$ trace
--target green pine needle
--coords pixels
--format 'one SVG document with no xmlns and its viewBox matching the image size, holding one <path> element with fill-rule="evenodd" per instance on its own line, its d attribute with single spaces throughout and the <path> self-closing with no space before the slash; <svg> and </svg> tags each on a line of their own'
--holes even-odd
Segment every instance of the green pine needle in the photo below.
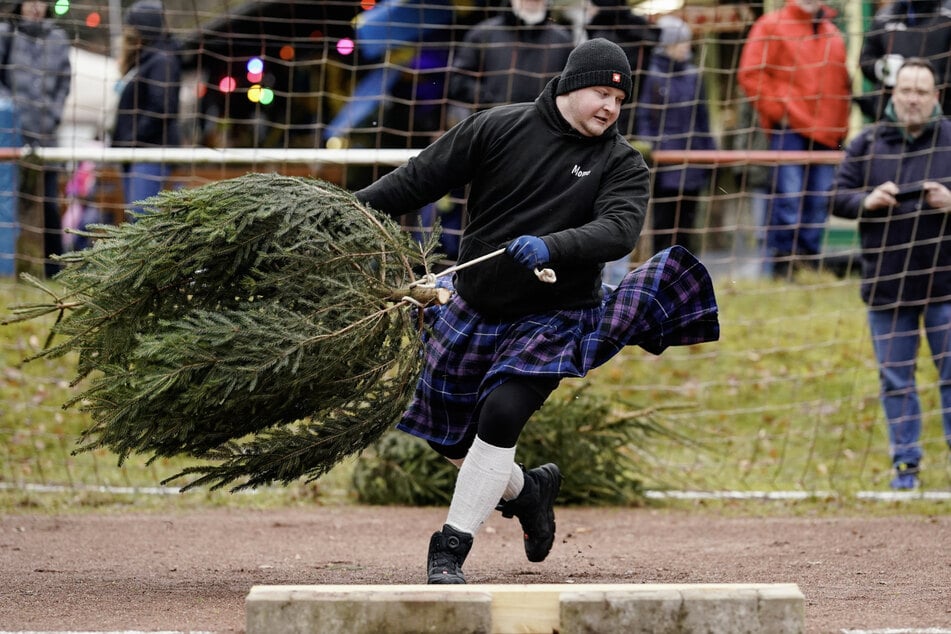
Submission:
<svg viewBox="0 0 951 634">
<path fill-rule="evenodd" d="M 203 464 L 174 476 L 200 476 L 187 486 L 245 487 L 319 477 L 343 458 L 365 448 L 396 422 L 411 397 L 420 370 L 421 348 L 417 319 L 405 303 L 382 300 L 416 279 L 434 260 L 433 241 L 421 247 L 393 221 L 360 204 L 349 192 L 323 181 L 277 175 L 250 174 L 196 188 L 163 192 L 144 203 L 147 211 L 133 223 L 93 228 L 98 238 L 90 248 L 60 257 L 65 267 L 54 280 L 66 290 L 59 293 L 32 278 L 52 299 L 51 303 L 15 307 L 13 321 L 60 313 L 50 333 L 58 341 L 38 356 L 57 356 L 78 351 L 76 383 L 86 382 L 85 389 L 68 403 L 89 411 L 94 422 L 80 438 L 78 452 L 103 447 L 117 453 L 120 463 L 132 453 L 154 458 L 184 455 L 203 459 Z"/>
</svg>

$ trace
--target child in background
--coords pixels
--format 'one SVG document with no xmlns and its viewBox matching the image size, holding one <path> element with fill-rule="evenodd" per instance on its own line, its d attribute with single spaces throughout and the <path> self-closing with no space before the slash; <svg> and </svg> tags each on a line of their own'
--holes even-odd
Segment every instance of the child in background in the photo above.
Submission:
<svg viewBox="0 0 951 634">
<path fill-rule="evenodd" d="M 119 96 L 112 134 L 112 146 L 117 147 L 177 147 L 181 145 L 180 112 L 181 68 L 180 47 L 167 28 L 163 6 L 160 0 L 138 0 L 127 9 L 124 17 L 119 69 L 122 76 L 116 87 Z M 143 209 L 136 203 L 156 195 L 164 188 L 171 173 L 171 164 L 164 162 L 137 162 L 122 164 L 124 196 L 127 209 L 140 213 Z"/>
<path fill-rule="evenodd" d="M 692 62 L 691 29 L 684 21 L 674 16 L 668 15 L 660 17 L 656 25 L 661 29 L 660 42 L 651 55 L 651 60 L 642 88 L 635 121 L 639 140 L 650 143 L 653 150 L 714 150 L 716 144 L 711 134 L 705 92 L 700 71 Z M 707 186 L 710 176 L 710 169 L 677 165 L 658 165 L 653 173 L 652 210 L 653 246 L 655 253 L 676 243 L 691 250 L 691 235 L 694 229 L 699 195 Z"/>
<path fill-rule="evenodd" d="M 102 212 L 94 205 L 94 196 L 97 179 L 96 164 L 89 160 L 80 161 L 65 187 L 65 192 L 68 202 L 67 207 L 62 219 L 63 229 L 67 230 L 63 236 L 63 252 L 78 251 L 89 247 L 89 238 L 70 232 L 69 230 L 85 231 L 88 225 L 95 224 L 101 224 L 105 222 Z"/>
</svg>

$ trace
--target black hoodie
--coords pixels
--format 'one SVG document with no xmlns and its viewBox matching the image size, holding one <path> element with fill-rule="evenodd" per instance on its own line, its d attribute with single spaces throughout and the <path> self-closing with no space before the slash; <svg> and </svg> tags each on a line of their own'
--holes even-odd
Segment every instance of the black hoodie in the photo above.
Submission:
<svg viewBox="0 0 951 634">
<path fill-rule="evenodd" d="M 643 159 L 613 126 L 599 137 L 585 137 L 573 129 L 557 110 L 554 96 L 558 81 L 555 77 L 535 102 L 502 106 L 469 116 L 406 164 L 355 194 L 359 200 L 393 217 L 412 212 L 455 189 L 469 185 L 468 220 L 461 243 L 459 262 L 466 262 L 505 246 L 523 233 L 542 237 L 550 252 L 550 265 L 558 276 L 557 284 L 545 284 L 505 254 L 456 272 L 455 289 L 468 304 L 489 318 L 509 318 L 544 311 L 595 306 L 601 301 L 601 266 L 632 251 L 642 228 L 647 206 L 650 173 Z"/>
</svg>

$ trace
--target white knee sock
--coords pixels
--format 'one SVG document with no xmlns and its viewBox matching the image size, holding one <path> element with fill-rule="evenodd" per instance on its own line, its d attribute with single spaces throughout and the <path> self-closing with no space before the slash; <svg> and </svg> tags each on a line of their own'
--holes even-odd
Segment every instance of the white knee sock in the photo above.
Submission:
<svg viewBox="0 0 951 634">
<path fill-rule="evenodd" d="M 507 501 L 516 498 L 521 492 L 524 486 L 524 471 L 520 465 L 513 463 L 509 481 L 502 495 L 502 499 Z M 465 459 L 446 459 L 459 469 L 462 465 Z"/>
<path fill-rule="evenodd" d="M 515 448 L 501 448 L 490 445 L 476 437 L 459 471 L 447 518 L 445 523 L 461 531 L 474 535 L 499 502 L 511 478 L 514 464 Z"/>
<path fill-rule="evenodd" d="M 510 478 L 502 497 L 506 501 L 516 498 L 521 492 L 524 486 L 524 472 L 521 466 L 513 463 Z"/>
</svg>

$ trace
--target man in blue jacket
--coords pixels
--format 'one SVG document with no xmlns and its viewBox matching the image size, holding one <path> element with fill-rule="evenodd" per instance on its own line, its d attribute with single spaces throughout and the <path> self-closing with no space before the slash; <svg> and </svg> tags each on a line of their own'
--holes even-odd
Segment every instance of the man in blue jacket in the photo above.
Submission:
<svg viewBox="0 0 951 634">
<path fill-rule="evenodd" d="M 560 76 L 551 80 L 535 101 L 496 107 L 467 117 L 407 163 L 356 194 L 358 200 L 394 217 L 409 213 L 455 189 L 469 186 L 468 221 L 462 237 L 454 298 L 436 312 L 429 335 L 424 366 L 417 390 L 398 428 L 422 438 L 460 468 L 445 525 L 431 537 L 427 563 L 428 583 L 465 584 L 462 566 L 479 528 L 498 504 L 504 516 L 519 518 L 528 560 L 537 562 L 546 559 L 555 538 L 554 504 L 563 477 L 556 465 L 550 463 L 525 472 L 515 463 L 516 441 L 527 422 L 565 376 L 580 376 L 611 357 L 622 346 L 636 343 L 658 354 L 666 346 L 716 339 L 715 303 L 707 274 L 685 249 L 663 255 L 652 265 L 631 273 L 606 302 L 601 279 L 602 263 L 631 252 L 643 227 L 650 179 L 645 161 L 618 132 L 616 124 L 622 104 L 632 97 L 631 69 L 623 49 L 600 37 L 586 42 L 573 50 Z M 542 282 L 533 269 L 553 266 L 558 279 Z M 651 306 L 661 306 L 663 314 L 644 315 Z M 651 341 L 637 340 L 638 335 L 650 332 Z"/>
<path fill-rule="evenodd" d="M 948 216 L 951 209 L 951 123 L 942 116 L 934 68 L 924 58 L 908 58 L 898 70 L 894 89 L 882 121 L 863 130 L 849 145 L 837 175 L 832 214 L 857 220 L 861 246 L 861 295 L 868 308 L 868 318 L 880 375 L 881 401 L 887 421 L 895 476 L 890 485 L 897 490 L 913 489 L 919 485 L 921 410 L 914 377 L 922 323 L 938 373 L 945 440 L 951 445 L 951 223 Z"/>
</svg>

